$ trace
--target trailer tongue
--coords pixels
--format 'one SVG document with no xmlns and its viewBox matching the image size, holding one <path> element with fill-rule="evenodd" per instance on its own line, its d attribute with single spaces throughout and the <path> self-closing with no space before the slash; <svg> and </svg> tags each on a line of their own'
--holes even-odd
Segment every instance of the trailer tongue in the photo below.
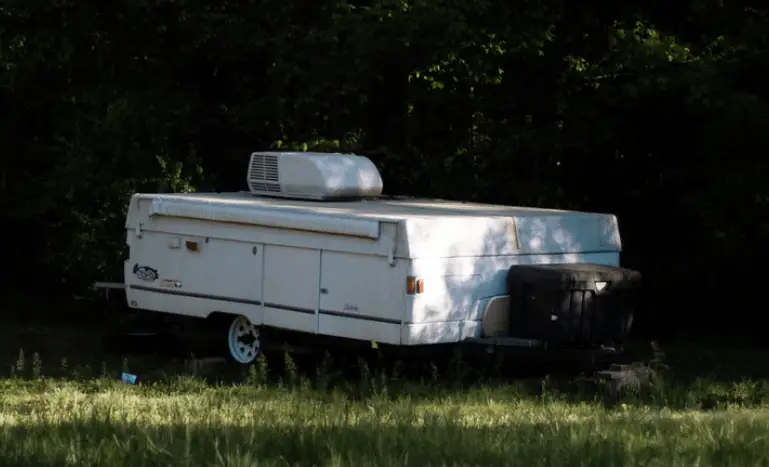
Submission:
<svg viewBox="0 0 769 467">
<path fill-rule="evenodd" d="M 228 193 L 134 194 L 130 202 L 125 226 L 130 255 L 125 264 L 125 297 L 130 308 L 207 320 L 227 356 L 238 363 L 252 363 L 272 335 L 292 335 L 302 342 L 330 346 L 354 343 L 369 346 L 371 342 L 405 351 L 442 344 L 477 344 L 497 348 L 527 348 L 551 354 L 566 350 L 601 352 L 621 346 L 631 328 L 640 273 L 619 267 L 621 243 L 616 219 L 614 215 L 382 196 L 383 182 L 373 162 L 358 155 L 281 152 L 252 153 L 246 174 L 249 191 Z"/>
</svg>

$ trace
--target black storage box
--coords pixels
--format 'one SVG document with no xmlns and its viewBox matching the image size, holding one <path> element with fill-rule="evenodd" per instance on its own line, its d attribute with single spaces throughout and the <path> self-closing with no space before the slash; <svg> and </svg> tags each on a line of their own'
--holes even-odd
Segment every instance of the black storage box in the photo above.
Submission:
<svg viewBox="0 0 769 467">
<path fill-rule="evenodd" d="M 640 288 L 641 273 L 633 270 L 596 264 L 548 264 L 544 265 L 517 265 L 510 268 L 508 274 L 508 289 L 510 296 L 510 336 L 547 341 L 548 348 L 586 348 L 621 345 L 631 327 Z"/>
</svg>

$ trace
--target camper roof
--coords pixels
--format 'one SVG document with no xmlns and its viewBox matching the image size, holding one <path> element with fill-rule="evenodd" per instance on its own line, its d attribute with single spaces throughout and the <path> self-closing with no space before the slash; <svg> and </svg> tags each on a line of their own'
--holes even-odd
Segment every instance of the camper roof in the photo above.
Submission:
<svg viewBox="0 0 769 467">
<path fill-rule="evenodd" d="M 551 209 L 522 207 L 444 200 L 381 196 L 374 198 L 351 201 L 328 201 L 324 202 L 266 197 L 256 197 L 247 191 L 228 193 L 141 194 L 140 197 L 152 199 L 162 203 L 181 203 L 190 208 L 197 206 L 206 210 L 215 209 L 225 211 L 231 209 L 275 210 L 308 214 L 326 214 L 338 217 L 353 217 L 375 219 L 386 221 L 414 218 L 449 217 L 493 217 L 530 216 L 562 214 L 572 214 L 576 212 Z"/>
</svg>

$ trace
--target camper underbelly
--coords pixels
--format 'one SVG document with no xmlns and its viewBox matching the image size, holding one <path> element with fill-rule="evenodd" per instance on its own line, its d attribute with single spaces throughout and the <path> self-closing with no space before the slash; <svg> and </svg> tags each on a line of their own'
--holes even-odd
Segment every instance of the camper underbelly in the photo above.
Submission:
<svg viewBox="0 0 769 467">
<path fill-rule="evenodd" d="M 289 330 L 400 345 L 402 324 L 405 317 L 406 260 L 398 260 L 391 266 L 383 256 L 210 238 L 199 238 L 157 232 L 145 231 L 140 239 L 130 237 L 131 255 L 125 266 L 126 293 L 129 306 L 133 308 L 204 318 L 216 313 L 245 316 L 251 323 Z"/>
</svg>

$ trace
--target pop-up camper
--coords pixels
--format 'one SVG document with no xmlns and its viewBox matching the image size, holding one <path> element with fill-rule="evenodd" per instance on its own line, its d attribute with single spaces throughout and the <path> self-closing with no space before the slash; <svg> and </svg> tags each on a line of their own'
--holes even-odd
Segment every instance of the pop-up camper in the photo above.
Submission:
<svg viewBox="0 0 769 467">
<path fill-rule="evenodd" d="M 248 191 L 227 193 L 141 194 L 132 196 L 125 225 L 130 254 L 125 264 L 125 292 L 129 308 L 209 319 L 225 325 L 212 327 L 234 361 L 249 364 L 260 354 L 262 337 L 273 331 L 301 333 L 302 339 L 320 336 L 402 347 L 457 343 L 473 343 L 547 349 L 596 348 L 621 344 L 631 325 L 633 313 L 632 293 L 637 287 L 640 274 L 620 267 L 621 242 L 615 215 L 423 199 L 383 197 L 383 181 L 374 163 L 359 155 L 298 152 L 256 152 L 251 155 L 247 172 Z"/>
</svg>

